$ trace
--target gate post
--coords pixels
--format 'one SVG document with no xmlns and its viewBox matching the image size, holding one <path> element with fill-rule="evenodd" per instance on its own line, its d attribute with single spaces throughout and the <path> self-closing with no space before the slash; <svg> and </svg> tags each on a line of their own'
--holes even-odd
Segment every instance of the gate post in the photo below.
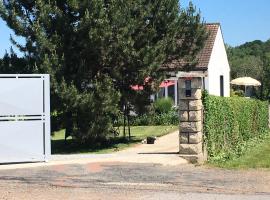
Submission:
<svg viewBox="0 0 270 200">
<path fill-rule="evenodd" d="M 207 159 L 203 149 L 203 111 L 202 98 L 203 80 L 202 78 L 204 75 L 200 73 L 182 73 L 178 76 L 179 94 L 179 118 L 180 123 L 179 132 L 179 152 L 180 156 L 186 159 L 191 162 L 203 163 Z"/>
</svg>

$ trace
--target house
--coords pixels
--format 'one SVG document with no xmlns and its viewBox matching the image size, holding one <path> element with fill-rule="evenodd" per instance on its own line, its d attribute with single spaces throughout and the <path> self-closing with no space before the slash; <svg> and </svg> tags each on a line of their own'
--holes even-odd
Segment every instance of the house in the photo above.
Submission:
<svg viewBox="0 0 270 200">
<path fill-rule="evenodd" d="M 208 93 L 212 95 L 228 97 L 230 96 L 230 68 L 228 60 L 225 46 L 222 33 L 221 27 L 219 23 L 209 23 L 205 25 L 209 35 L 209 36 L 205 43 L 203 49 L 199 52 L 198 57 L 198 62 L 194 67 L 194 71 L 198 72 L 202 72 L 207 75 L 203 80 L 203 84 Z M 154 100 L 161 97 L 171 97 L 174 101 L 176 106 L 178 103 L 178 84 L 175 77 L 176 74 L 181 71 L 183 67 L 186 63 L 182 60 L 175 60 L 166 66 L 166 71 L 172 76 L 167 80 L 167 85 L 161 88 L 158 94 L 151 95 L 151 99 Z"/>
</svg>

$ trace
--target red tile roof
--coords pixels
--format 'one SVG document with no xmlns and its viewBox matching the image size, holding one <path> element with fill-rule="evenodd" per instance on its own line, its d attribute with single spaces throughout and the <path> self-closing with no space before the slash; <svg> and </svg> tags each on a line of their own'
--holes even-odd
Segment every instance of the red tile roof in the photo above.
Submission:
<svg viewBox="0 0 270 200">
<path fill-rule="evenodd" d="M 208 23 L 207 25 L 206 23 L 206 28 L 209 34 L 208 38 L 205 42 L 205 44 L 202 50 L 198 53 L 197 57 L 197 61 L 194 67 L 194 70 L 207 70 L 210 59 L 214 44 L 217 33 L 220 26 L 220 24 L 218 23 Z M 165 70 L 172 71 L 180 69 L 178 70 L 180 70 L 185 66 L 189 64 L 189 63 L 182 59 L 178 59 L 180 60 L 174 60 L 168 64 L 165 65 L 167 66 L 161 67 Z"/>
</svg>

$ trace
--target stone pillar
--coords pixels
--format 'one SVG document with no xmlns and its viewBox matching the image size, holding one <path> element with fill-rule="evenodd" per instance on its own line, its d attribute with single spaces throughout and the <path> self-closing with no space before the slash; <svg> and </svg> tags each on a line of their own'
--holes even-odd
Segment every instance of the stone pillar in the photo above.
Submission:
<svg viewBox="0 0 270 200">
<path fill-rule="evenodd" d="M 200 163 L 205 162 L 206 156 L 203 150 L 203 116 L 202 93 L 202 77 L 188 77 L 190 78 L 183 77 L 179 77 L 178 81 L 179 103 L 180 127 L 180 132 L 179 130 L 180 137 L 180 141 L 179 150 L 180 156 L 192 162 L 196 162 Z M 189 92 L 186 92 L 186 87 L 187 85 L 191 86 Z"/>
</svg>

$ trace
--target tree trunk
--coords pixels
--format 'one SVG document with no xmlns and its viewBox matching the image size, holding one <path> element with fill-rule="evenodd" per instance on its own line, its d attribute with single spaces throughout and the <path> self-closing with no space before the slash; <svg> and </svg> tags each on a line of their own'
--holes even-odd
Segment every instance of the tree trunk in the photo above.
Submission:
<svg viewBox="0 0 270 200">
<path fill-rule="evenodd" d="M 129 142 L 131 139 L 130 126 L 130 113 L 129 106 L 127 103 L 127 118 L 128 128 Z"/>
<path fill-rule="evenodd" d="M 65 143 L 67 138 L 68 137 L 72 135 L 73 127 L 72 112 L 67 112 L 65 116 L 66 117 L 65 120 L 65 129 L 66 127 L 65 134 Z"/>
<path fill-rule="evenodd" d="M 126 107 L 124 103 L 123 112 L 124 118 L 123 131 L 123 135 L 125 139 L 126 137 Z"/>
</svg>

